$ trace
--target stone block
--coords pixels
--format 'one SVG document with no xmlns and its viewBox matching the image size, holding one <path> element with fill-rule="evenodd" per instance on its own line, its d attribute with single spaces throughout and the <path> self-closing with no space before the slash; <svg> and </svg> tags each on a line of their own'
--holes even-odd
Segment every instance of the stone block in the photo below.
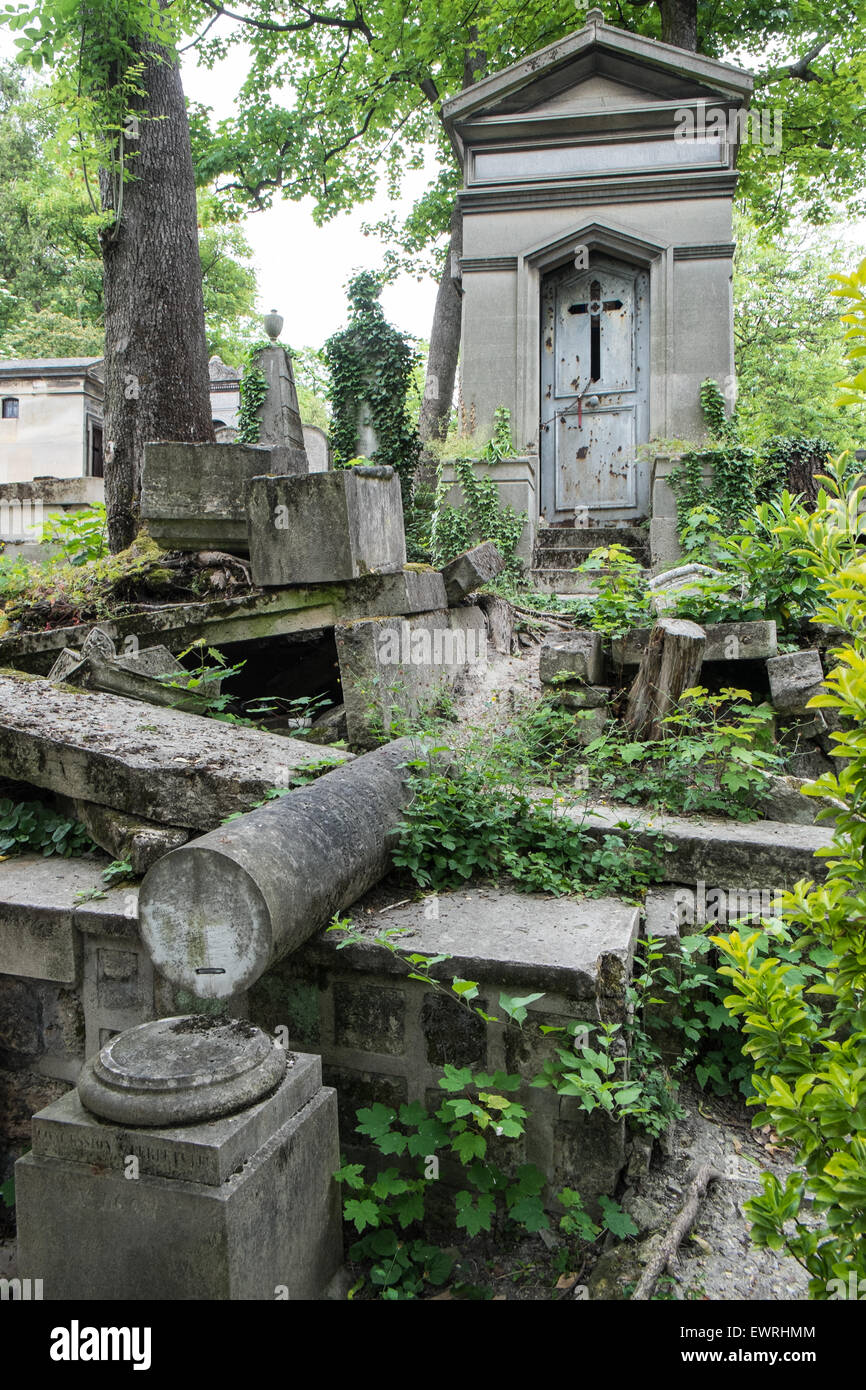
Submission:
<svg viewBox="0 0 866 1390">
<path fill-rule="evenodd" d="M 294 775 L 314 761 L 333 760 L 335 767 L 352 755 L 311 748 L 299 740 L 234 726 L 171 709 L 141 706 L 140 702 L 96 691 L 74 691 L 52 685 L 40 678 L 9 671 L 0 674 L 0 768 L 8 777 L 174 827 L 209 829 L 228 815 L 261 801 L 273 787 L 290 787 Z"/>
<path fill-rule="evenodd" d="M 162 855 L 183 844 L 189 839 L 189 831 L 130 816 L 94 803 L 77 799 L 70 803 L 74 815 L 85 827 L 92 840 L 108 853 L 112 859 L 129 861 L 133 875 L 142 875 Z"/>
<path fill-rule="evenodd" d="M 819 651 L 815 649 L 808 649 L 773 657 L 767 661 L 767 671 L 770 684 L 771 699 L 773 706 L 781 712 L 793 714 L 805 713 L 810 699 L 821 692 L 824 672 Z"/>
<path fill-rule="evenodd" d="M 447 1064 L 483 1068 L 487 1062 L 487 1027 L 483 1021 L 460 1005 L 458 1001 L 443 995 L 429 993 L 424 996 L 419 1023 L 425 1041 L 427 1062 L 436 1067 L 443 1067 Z M 473 1003 L 486 1012 L 491 1012 L 489 1001 L 479 996 Z"/>
<path fill-rule="evenodd" d="M 136 942 L 87 934 L 82 951 L 84 955 L 82 997 L 85 1025 L 85 1057 L 92 1057 L 100 1050 L 109 1035 L 122 1032 L 152 1019 L 155 1013 L 154 988 L 154 971 L 147 952 Z"/>
<path fill-rule="evenodd" d="M 398 572 L 407 561 L 400 484 L 394 469 L 366 466 L 295 478 L 274 476 L 252 477 L 245 490 L 253 582 L 264 587 L 333 582 L 371 574 Z"/>
<path fill-rule="evenodd" d="M 584 807 L 566 813 L 580 821 L 585 833 L 602 842 L 610 834 L 624 833 L 616 828 L 625 821 L 638 841 L 652 847 L 651 831 L 663 836 L 665 843 L 665 869 L 667 878 L 680 883 L 771 883 L 780 887 L 792 887 L 798 879 L 807 878 L 818 881 L 826 876 L 825 860 L 816 854 L 831 845 L 833 837 L 829 828 L 760 821 L 744 824 L 721 818 L 659 814 L 640 808 L 593 805 L 588 816 Z"/>
<path fill-rule="evenodd" d="M 346 981 L 336 981 L 333 988 L 334 1026 L 334 1042 L 337 1047 L 355 1048 L 374 1053 L 403 1055 L 405 1039 L 406 1001 L 401 990 L 380 985 Z"/>
<path fill-rule="evenodd" d="M 740 660 L 760 660 L 775 656 L 778 650 L 776 625 L 774 621 L 761 620 L 752 622 L 702 624 L 706 637 L 703 662 L 724 662 Z M 638 665 L 646 649 L 651 629 L 642 627 L 611 641 L 611 661 L 615 667 Z"/>
<path fill-rule="evenodd" d="M 601 684 L 603 666 L 601 637 L 598 633 L 588 629 L 579 629 L 572 633 L 551 635 L 546 638 L 541 648 L 539 670 L 540 680 L 545 684 L 557 684 L 561 681 L 580 681 L 591 686 Z"/>
<path fill-rule="evenodd" d="M 503 559 L 493 542 L 486 541 L 481 544 L 461 554 L 444 566 L 441 572 L 445 584 L 448 603 L 452 606 L 500 574 L 505 567 Z"/>
<path fill-rule="evenodd" d="M 572 710 L 596 710 L 605 707 L 610 698 L 611 687 L 570 685 L 568 682 L 557 686 L 556 697 L 557 702 L 564 708 Z"/>
<path fill-rule="evenodd" d="M 336 624 L 335 633 L 349 742 L 356 747 L 372 747 L 384 737 L 398 737 L 426 705 L 433 704 L 441 693 L 451 690 L 460 678 L 471 669 L 482 667 L 487 661 L 486 625 L 480 608 L 468 605 L 404 618 L 382 618 Z"/>
<path fill-rule="evenodd" d="M 238 444 L 159 442 L 145 445 L 140 514 L 148 532 L 163 548 L 186 550 L 215 549 L 245 555 L 248 550 L 247 520 L 244 505 L 244 484 L 248 479 L 268 472 L 291 473 L 297 468 L 293 450 Z"/>
<path fill-rule="evenodd" d="M 135 1129 L 98 1120 L 84 1109 L 74 1091 L 34 1117 L 33 1151 L 16 1165 L 20 1275 L 43 1278 L 46 1300 L 272 1300 L 281 1296 L 293 1301 L 319 1298 L 343 1261 L 339 1193 L 331 1175 L 340 1164 L 335 1093 L 320 1084 L 320 1059 L 298 1056 L 279 1087 L 267 1098 L 231 1116 L 175 1128 Z M 125 1173 L 130 1154 L 138 1159 L 139 1179 L 130 1182 Z"/>
</svg>

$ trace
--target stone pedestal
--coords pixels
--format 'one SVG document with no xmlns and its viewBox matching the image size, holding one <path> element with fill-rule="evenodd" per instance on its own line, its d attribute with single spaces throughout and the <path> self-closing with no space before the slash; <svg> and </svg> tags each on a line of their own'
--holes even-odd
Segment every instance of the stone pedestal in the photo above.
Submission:
<svg viewBox="0 0 866 1390">
<path fill-rule="evenodd" d="M 16 1164 L 20 1271 L 24 1277 L 40 1277 L 48 1300 L 235 1300 L 314 1299 L 322 1295 L 343 1261 L 339 1193 L 332 1175 L 340 1163 L 335 1092 L 322 1086 L 320 1057 L 283 1053 L 267 1035 L 245 1023 L 194 1018 L 162 1020 L 118 1035 L 85 1070 L 81 1092 L 71 1091 L 33 1117 L 33 1150 Z M 152 1123 L 159 1113 L 182 1117 L 198 1110 L 206 1115 L 189 1123 Z M 252 1096 L 256 1098 L 227 1114 L 211 1114 Z M 94 1104 L 116 1116 L 110 1121 L 92 1111 Z"/>
<path fill-rule="evenodd" d="M 308 471 L 304 437 L 291 361 L 285 349 L 274 343 L 255 354 L 256 364 L 266 377 L 268 386 L 267 392 L 259 409 L 260 426 L 259 443 L 266 446 L 286 447 L 295 453 L 294 466 L 286 471 L 304 474 Z"/>
<path fill-rule="evenodd" d="M 246 485 L 246 503 L 249 531 L 249 550 L 254 583 L 265 587 L 330 582 L 357 578 L 366 574 L 397 572 L 407 563 L 400 482 L 393 468 L 364 466 L 300 478 L 288 476 L 264 476 L 252 478 Z"/>
</svg>

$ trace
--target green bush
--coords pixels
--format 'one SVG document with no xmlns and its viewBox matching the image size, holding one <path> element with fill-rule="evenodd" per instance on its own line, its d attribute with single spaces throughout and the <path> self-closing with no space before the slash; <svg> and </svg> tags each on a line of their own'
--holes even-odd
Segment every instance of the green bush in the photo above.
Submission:
<svg viewBox="0 0 866 1390">
<path fill-rule="evenodd" d="M 783 1140 L 793 1145 L 799 1166 L 783 1185 L 773 1173 L 762 1174 L 764 1193 L 747 1203 L 754 1243 L 789 1253 L 809 1270 L 811 1296 L 820 1299 L 849 1297 L 866 1273 L 866 996 L 866 580 L 866 559 L 857 547 L 866 488 L 845 489 L 845 460 L 833 462 L 813 514 L 793 518 L 784 535 L 807 560 L 825 599 L 814 620 L 833 624 L 851 635 L 849 641 L 834 652 L 837 664 L 824 681 L 826 691 L 809 702 L 815 707 L 834 709 L 844 724 L 832 737 L 845 765 L 810 784 L 806 793 L 834 801 L 835 825 L 831 847 L 817 852 L 827 860 L 827 880 L 822 885 L 802 881 L 783 900 L 784 919 L 797 950 L 820 948 L 826 965 L 826 980 L 818 985 L 803 979 L 779 953 L 763 959 L 758 935 L 735 932 L 713 939 L 728 959 L 723 971 L 733 986 L 724 1003 L 742 1019 L 746 1051 L 752 1061 L 758 1124 L 771 1123 Z M 828 1011 L 818 1015 L 803 995 L 824 997 Z M 807 1203 L 820 1224 L 807 1218 Z M 866 261 L 859 271 L 866 286 Z M 865 299 L 860 316 L 866 326 Z"/>
</svg>

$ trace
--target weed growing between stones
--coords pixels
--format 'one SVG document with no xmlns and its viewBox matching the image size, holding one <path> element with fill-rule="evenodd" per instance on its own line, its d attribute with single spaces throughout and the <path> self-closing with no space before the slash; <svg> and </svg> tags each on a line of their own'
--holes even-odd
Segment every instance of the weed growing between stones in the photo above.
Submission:
<svg viewBox="0 0 866 1390">
<path fill-rule="evenodd" d="M 22 853 L 40 853 L 44 856 L 56 855 L 64 857 L 78 856 L 96 851 L 98 847 L 92 841 L 83 825 L 38 801 L 13 802 L 8 797 L 0 800 L 0 857 Z"/>
<path fill-rule="evenodd" d="M 702 685 L 685 691 L 674 712 L 663 719 L 667 735 L 661 740 L 637 740 L 621 725 L 611 722 L 603 734 L 586 745 L 585 759 L 590 786 L 613 800 L 642 803 L 674 813 L 709 812 L 747 821 L 757 818 L 770 793 L 770 775 L 784 772 L 784 759 L 773 743 L 773 710 L 767 703 L 753 705 L 750 692 L 729 687 L 713 695 Z"/>
<path fill-rule="evenodd" d="M 435 890 L 451 888 L 474 878 L 497 880 L 508 877 L 520 891 L 560 894 L 584 892 L 596 895 L 618 892 L 632 895 L 662 877 L 662 837 L 651 850 L 640 843 L 627 822 L 599 842 L 585 829 L 585 822 L 571 818 L 567 798 L 554 796 L 532 797 L 528 786 L 517 785 L 520 769 L 496 759 L 495 750 L 486 757 L 465 756 L 445 770 L 428 760 L 416 764 L 412 777 L 412 799 L 397 830 L 400 837 L 392 858 L 396 867 L 405 869 L 418 886 Z"/>
<path fill-rule="evenodd" d="M 352 1293 L 360 1292 L 369 1278 L 371 1289 L 385 1299 L 414 1299 L 449 1283 L 451 1298 L 491 1298 L 490 1289 L 464 1281 L 461 1253 L 453 1241 L 489 1237 L 496 1252 L 528 1235 L 551 1231 L 551 1199 L 544 1200 L 545 1176 L 535 1165 L 516 1161 L 515 1150 L 525 1133 L 530 1111 L 513 1097 L 528 1080 L 516 1073 L 478 1072 L 446 1063 L 438 1084 L 444 1096 L 434 1108 L 417 1101 L 392 1108 L 379 1103 L 358 1110 L 356 1130 L 384 1157 L 398 1159 L 399 1167 L 345 1162 L 335 1175 L 345 1189 L 344 1218 L 359 1234 L 348 1253 L 363 1271 Z M 645 1078 L 640 1066 L 647 1042 L 641 1023 L 628 1026 L 634 1051 L 614 1056 L 613 1027 L 576 1024 L 565 1029 L 540 1027 L 541 1035 L 568 1033 L 570 1052 L 556 1042 L 554 1071 L 544 1070 L 531 1084 L 554 1087 L 561 1095 L 578 1096 L 581 1109 L 649 1119 L 650 1132 L 661 1132 L 676 1109 L 672 1107 L 663 1123 L 652 1118 L 653 1103 L 638 1106 Z M 561 1243 L 550 1265 L 552 1277 L 585 1266 L 593 1244 L 606 1232 L 620 1240 L 637 1234 L 637 1226 L 610 1195 L 600 1197 L 600 1221 L 592 1220 L 578 1191 L 565 1187 L 556 1196 Z M 440 994 L 449 995 L 489 1025 L 503 1021 L 477 1005 L 478 983 L 455 977 L 448 988 L 432 972 L 450 958 L 401 951 L 399 930 L 386 930 L 372 939 L 406 965 L 408 974 Z M 527 1010 L 545 996 L 535 993 L 521 998 L 500 994 L 497 1006 L 512 1028 L 535 1027 Z M 331 928 L 345 934 L 339 948 L 372 940 L 353 931 L 347 919 L 336 919 Z M 630 1062 L 638 1067 L 639 1079 L 623 1076 Z M 589 1042 L 596 1031 L 605 1038 L 600 1049 Z M 651 982 L 651 971 L 638 981 Z"/>
</svg>

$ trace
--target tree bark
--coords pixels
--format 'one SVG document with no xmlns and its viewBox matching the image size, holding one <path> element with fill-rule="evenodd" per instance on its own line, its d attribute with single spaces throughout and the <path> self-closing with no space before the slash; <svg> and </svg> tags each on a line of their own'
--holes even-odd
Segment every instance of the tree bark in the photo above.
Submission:
<svg viewBox="0 0 866 1390">
<path fill-rule="evenodd" d="M 461 333 L 462 295 L 452 278 L 452 267 L 456 265 L 462 252 L 462 213 L 456 205 L 451 215 L 451 237 L 438 290 L 431 333 L 424 395 L 419 418 L 419 432 L 422 442 L 444 438 L 447 432 L 455 384 Z"/>
<path fill-rule="evenodd" d="M 116 224 L 102 236 L 106 351 L 105 368 L 105 479 L 109 545 L 113 552 L 127 547 L 137 534 L 144 444 L 153 440 L 213 442 L 194 176 L 187 115 L 179 68 L 168 54 L 142 42 L 137 46 L 144 63 L 142 78 L 147 96 L 136 113 L 138 135 L 123 138 L 120 147 L 130 176 L 121 184 L 116 174 L 101 171 L 102 207 L 116 211 Z"/>
<path fill-rule="evenodd" d="M 700 672 L 706 639 L 704 629 L 686 620 L 662 618 L 653 627 L 647 648 L 629 693 L 625 720 L 626 726 L 638 737 L 656 741 L 664 737 L 665 727 L 663 721 L 679 700 L 683 692 L 695 684 Z"/>
<path fill-rule="evenodd" d="M 663 42 L 697 53 L 697 0 L 657 0 L 661 18 L 661 38 Z"/>
</svg>

